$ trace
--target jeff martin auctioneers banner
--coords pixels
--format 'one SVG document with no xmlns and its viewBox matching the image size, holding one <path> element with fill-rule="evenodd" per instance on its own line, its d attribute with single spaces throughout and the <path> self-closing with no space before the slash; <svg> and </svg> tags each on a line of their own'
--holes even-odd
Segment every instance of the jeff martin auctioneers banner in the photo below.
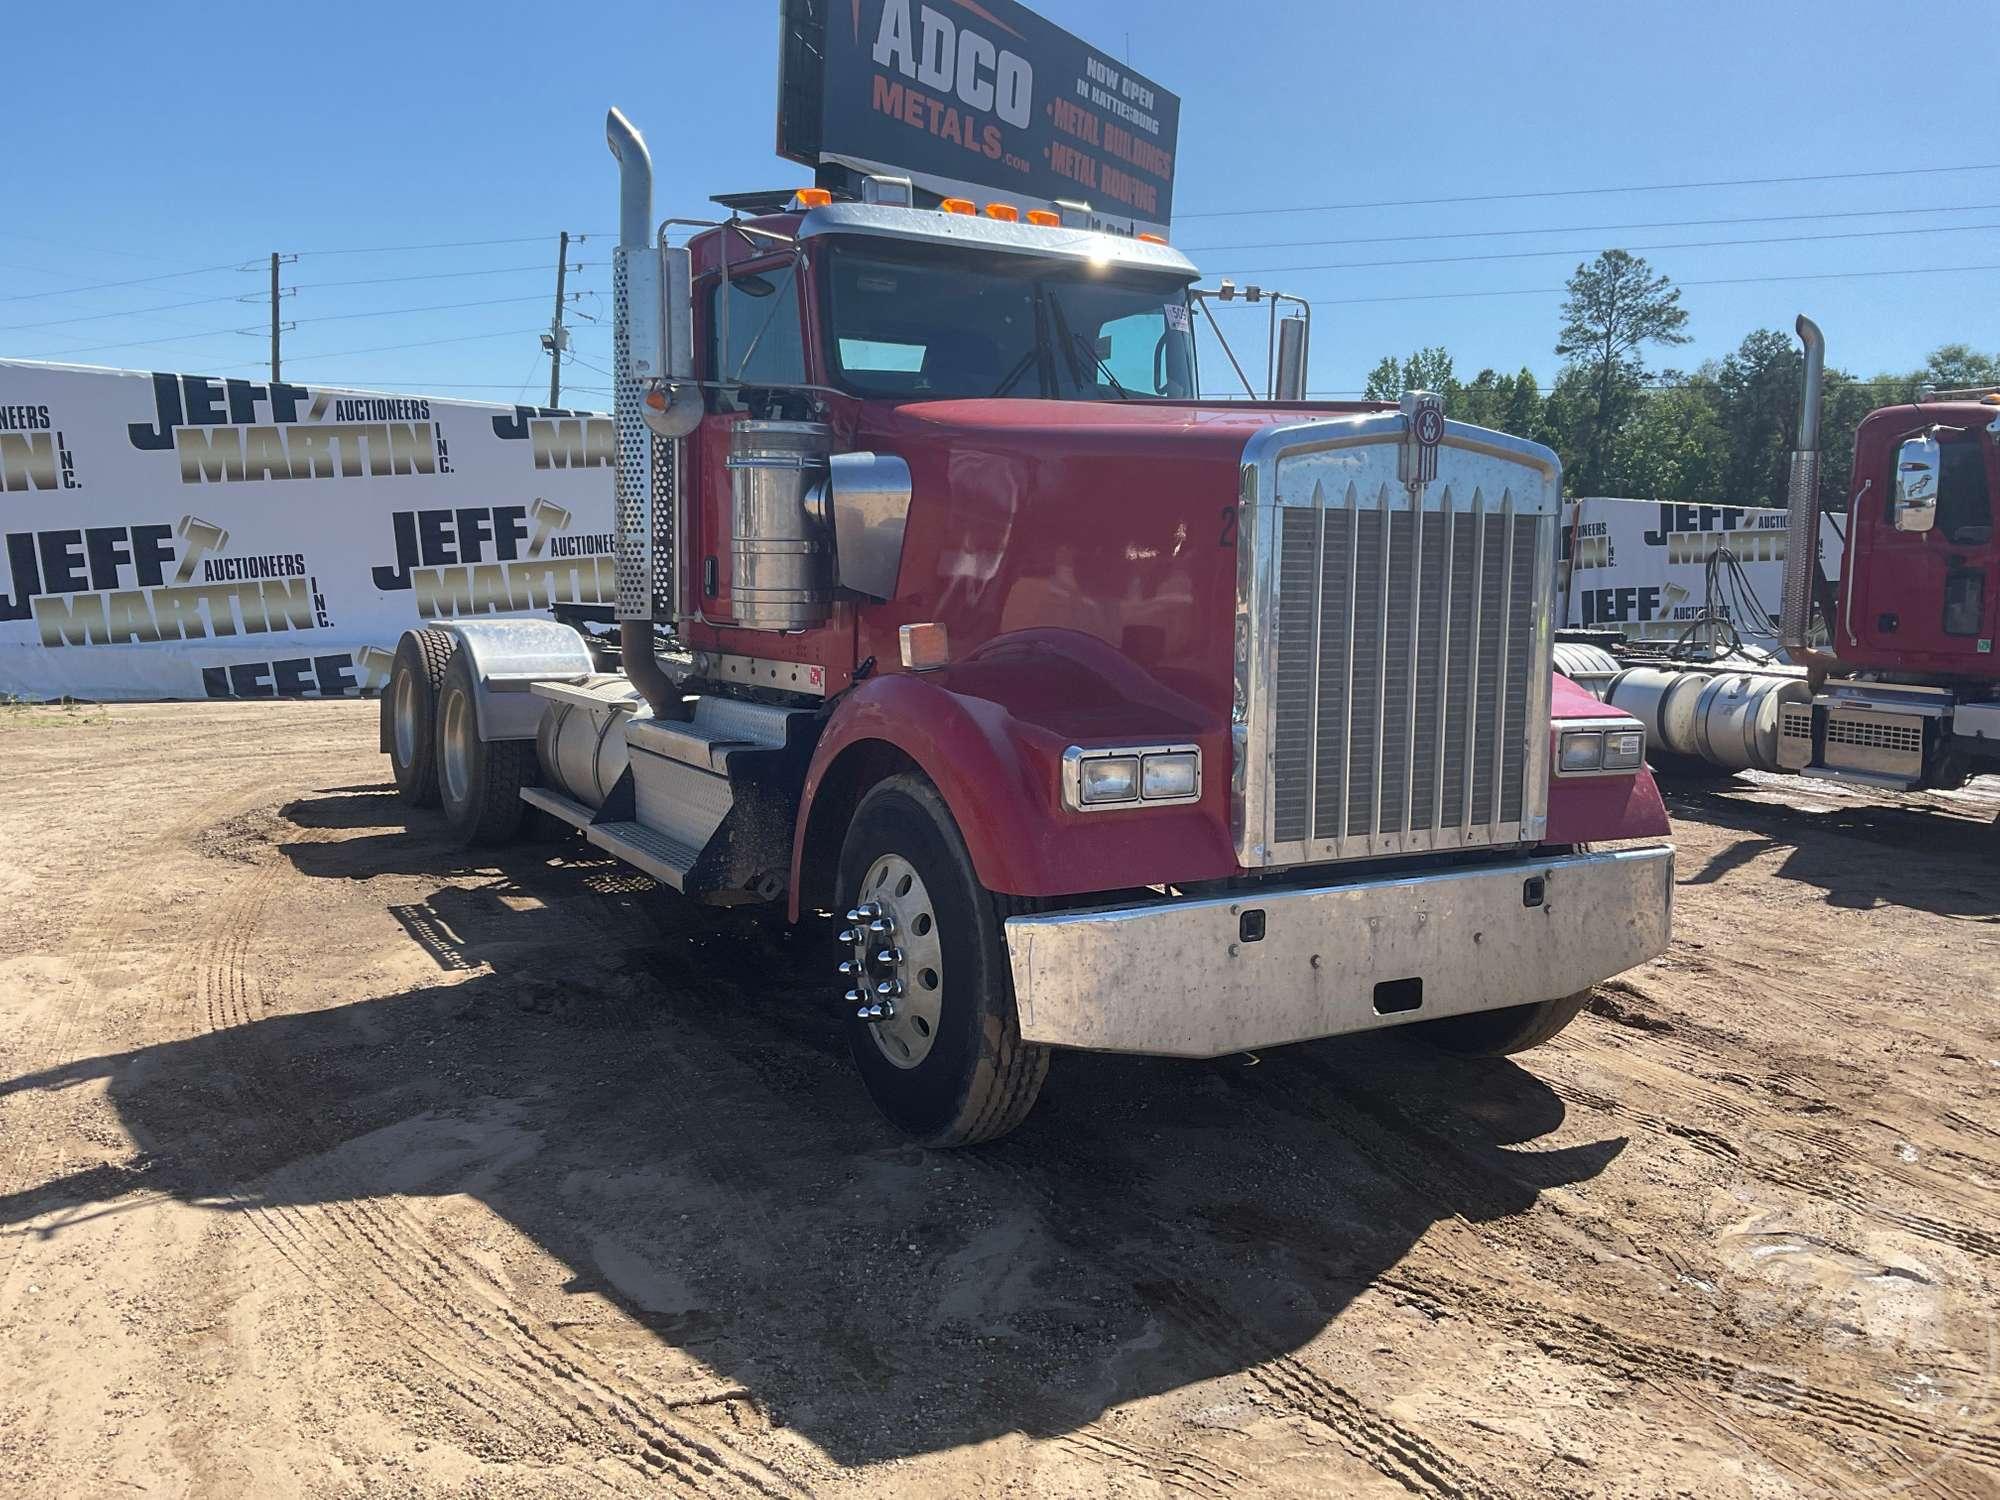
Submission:
<svg viewBox="0 0 2000 1500">
<path fill-rule="evenodd" d="M 0 694 L 29 698 L 172 699 L 339 696 L 380 691 L 400 632 L 421 620 L 546 611 L 552 603 L 614 603 L 613 422 L 604 415 L 371 394 L 281 383 L 0 361 Z"/>
</svg>

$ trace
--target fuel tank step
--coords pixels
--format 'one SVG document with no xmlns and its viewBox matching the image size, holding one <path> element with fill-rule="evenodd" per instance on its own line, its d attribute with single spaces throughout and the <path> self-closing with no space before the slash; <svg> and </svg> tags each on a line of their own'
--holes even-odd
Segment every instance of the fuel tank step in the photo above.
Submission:
<svg viewBox="0 0 2000 1500">
<path fill-rule="evenodd" d="M 589 842 L 678 891 L 686 889 L 687 878 L 701 855 L 701 850 L 637 821 L 590 824 L 584 831 Z"/>
</svg>

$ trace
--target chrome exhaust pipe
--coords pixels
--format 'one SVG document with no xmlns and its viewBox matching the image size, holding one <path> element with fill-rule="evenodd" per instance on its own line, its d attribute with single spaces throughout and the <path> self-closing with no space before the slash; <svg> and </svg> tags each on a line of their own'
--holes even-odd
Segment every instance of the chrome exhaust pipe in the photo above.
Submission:
<svg viewBox="0 0 2000 1500">
<path fill-rule="evenodd" d="M 1792 454 L 1787 497 L 1788 520 L 1779 630 L 1781 644 L 1795 663 L 1802 664 L 1807 653 L 1813 585 L 1818 568 L 1820 455 L 1819 436 L 1824 376 L 1824 338 L 1814 321 L 1800 314 L 1795 327 L 1804 348 L 1805 366 L 1796 448 Z"/>
<path fill-rule="evenodd" d="M 618 441 L 615 475 L 616 554 L 615 559 L 616 605 L 623 672 L 659 718 L 685 718 L 680 692 L 657 661 L 653 632 L 656 541 L 666 538 L 668 555 L 658 560 L 660 576 L 675 578 L 670 529 L 656 528 L 654 513 L 653 436 L 644 420 L 645 385 L 632 370 L 633 318 L 644 315 L 647 298 L 631 296 L 634 265 L 653 253 L 653 168 L 644 139 L 615 106 L 606 117 L 607 143 L 620 168 L 620 238 L 614 254 L 614 423 Z M 678 485 L 669 485 L 667 502 L 670 506 Z"/>
</svg>

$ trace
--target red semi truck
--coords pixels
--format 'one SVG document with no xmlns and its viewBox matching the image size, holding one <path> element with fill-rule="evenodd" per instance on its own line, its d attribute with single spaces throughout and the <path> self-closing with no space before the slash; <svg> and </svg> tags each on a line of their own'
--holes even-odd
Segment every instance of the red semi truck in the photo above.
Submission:
<svg viewBox="0 0 2000 1500">
<path fill-rule="evenodd" d="M 917 206 L 908 182 L 871 178 L 852 202 L 815 190 L 736 213 L 675 249 L 652 219 L 650 165 L 640 136 L 613 110 L 607 129 L 622 175 L 622 242 L 615 258 L 619 673 L 598 672 L 576 631 L 548 619 L 458 620 L 407 633 L 383 702 L 382 745 L 409 802 L 436 805 L 468 843 L 505 841 L 533 808 L 694 900 L 845 914 L 828 975 L 869 1093 L 915 1139 L 940 1146 L 992 1139 L 1022 1121 L 1062 1047 L 1201 1057 L 1401 1024 L 1456 1052 L 1510 1053 L 1549 1038 L 1577 1012 L 1592 984 L 1660 953 L 1668 940 L 1673 855 L 1639 727 L 1551 672 L 1559 468 L 1546 448 L 1445 420 L 1433 398 L 1383 405 L 1202 401 L 1197 387 L 1190 262 L 1163 242 L 1068 227 L 1063 212 Z"/>
<path fill-rule="evenodd" d="M 1967 392 L 1874 410 L 1857 427 L 1839 580 L 1830 586 L 1819 563 L 1820 487 L 1818 441 L 1825 344 L 1817 326 L 1803 316 L 1796 325 L 1807 355 L 1797 448 L 1792 459 L 1784 582 L 1778 633 L 1790 666 L 1728 650 L 1686 660 L 1645 659 L 1618 649 L 1599 669 L 1605 701 L 1642 719 L 1662 770 L 1766 770 L 1899 791 L 1958 788 L 1978 774 L 2000 771 L 2000 541 L 1995 532 L 1995 497 L 2000 495 L 2000 391 Z"/>
</svg>

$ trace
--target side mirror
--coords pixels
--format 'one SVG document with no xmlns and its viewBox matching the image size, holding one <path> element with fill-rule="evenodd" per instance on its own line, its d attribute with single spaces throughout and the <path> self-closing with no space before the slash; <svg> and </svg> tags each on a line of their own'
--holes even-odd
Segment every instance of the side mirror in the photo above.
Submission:
<svg viewBox="0 0 2000 1500">
<path fill-rule="evenodd" d="M 1935 525 L 1941 463 L 1941 447 L 1936 437 L 1929 433 L 1904 440 L 1898 447 L 1893 502 L 1893 526 L 1898 532 L 1928 533 Z"/>
</svg>

